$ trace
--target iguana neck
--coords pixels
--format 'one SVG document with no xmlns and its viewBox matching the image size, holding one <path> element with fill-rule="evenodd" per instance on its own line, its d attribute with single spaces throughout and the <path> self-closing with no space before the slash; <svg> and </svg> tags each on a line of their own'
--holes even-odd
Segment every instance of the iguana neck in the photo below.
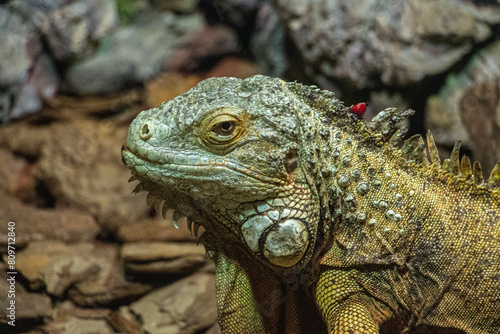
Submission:
<svg viewBox="0 0 500 334">
<path fill-rule="evenodd" d="M 335 251 L 329 251 L 329 256 L 336 256 L 336 264 L 340 266 L 362 264 L 390 264 L 403 265 L 410 251 L 419 223 L 428 213 L 420 205 L 418 213 L 416 207 L 417 199 L 423 195 L 421 190 L 414 186 L 414 179 L 420 177 L 419 173 L 402 158 L 400 151 L 393 148 L 387 143 L 377 141 L 376 136 L 371 136 L 366 133 L 361 136 L 358 134 L 354 135 L 338 130 L 326 144 L 328 148 L 322 152 L 329 152 L 318 159 L 327 194 L 323 199 L 327 197 L 331 224 L 330 243 Z"/>
</svg>

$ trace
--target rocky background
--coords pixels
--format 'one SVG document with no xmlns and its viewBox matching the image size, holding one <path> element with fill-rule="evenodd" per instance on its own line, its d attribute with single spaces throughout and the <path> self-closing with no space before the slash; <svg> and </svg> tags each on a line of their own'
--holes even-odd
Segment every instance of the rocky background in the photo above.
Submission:
<svg viewBox="0 0 500 334">
<path fill-rule="evenodd" d="M 445 157 L 455 140 L 463 140 L 464 152 L 481 161 L 486 175 L 500 157 L 500 2 L 496 0 L 407 0 L 314 1 L 292 0 L 260 1 L 256 0 L 0 0 L 0 143 L 0 300 L 0 333 L 217 333 L 213 267 L 182 221 L 176 230 L 169 216 L 165 221 L 146 203 L 144 195 L 130 196 L 134 185 L 126 182 L 131 173 L 121 164 L 120 149 L 125 140 L 128 125 L 138 112 L 181 94 L 204 78 L 215 76 L 245 77 L 261 73 L 298 81 L 334 91 L 348 105 L 362 101 L 370 103 L 367 117 L 386 107 L 414 108 L 417 112 L 409 124 L 412 133 L 422 133 L 430 127 Z M 9 290 L 7 245 L 9 221 L 15 222 L 16 272 L 16 327 L 8 325 Z"/>
</svg>

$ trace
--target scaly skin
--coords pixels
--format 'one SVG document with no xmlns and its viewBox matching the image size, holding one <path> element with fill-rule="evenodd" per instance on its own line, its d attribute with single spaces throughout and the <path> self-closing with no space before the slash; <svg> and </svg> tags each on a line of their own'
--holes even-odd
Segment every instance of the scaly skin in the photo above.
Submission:
<svg viewBox="0 0 500 334">
<path fill-rule="evenodd" d="M 216 281 L 219 321 L 223 333 L 393 333 L 397 332 L 454 333 L 500 333 L 500 194 L 497 188 L 500 177 L 500 163 L 494 168 L 489 180 L 483 181 L 478 163 L 471 168 L 468 158 L 459 159 L 457 146 L 450 158 L 441 166 L 432 136 L 428 134 L 429 163 L 423 139 L 414 136 L 401 145 L 404 129 L 396 129 L 395 124 L 413 113 L 387 109 L 370 122 L 362 121 L 329 92 L 264 76 L 245 79 L 219 78 L 208 79 L 187 93 L 157 108 L 142 112 L 132 124 L 122 154 L 124 162 L 140 182 L 137 190 L 148 190 L 153 198 L 164 201 L 164 211 L 175 209 L 174 220 L 186 215 L 195 229 L 201 224 L 206 230 L 200 238 L 216 265 Z"/>
</svg>

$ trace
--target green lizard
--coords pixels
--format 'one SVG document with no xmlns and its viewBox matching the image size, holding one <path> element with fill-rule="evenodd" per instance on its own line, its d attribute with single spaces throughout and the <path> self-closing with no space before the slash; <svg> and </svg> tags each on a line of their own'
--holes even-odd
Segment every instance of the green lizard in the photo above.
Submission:
<svg viewBox="0 0 500 334">
<path fill-rule="evenodd" d="M 123 161 L 139 184 L 135 191 L 147 190 L 151 200 L 164 201 L 162 213 L 174 208 L 174 220 L 187 215 L 189 227 L 206 229 L 200 238 L 216 265 L 216 285 L 219 323 L 223 333 L 391 333 L 404 332 L 427 333 L 500 333 L 500 190 L 500 163 L 496 165 L 488 180 L 483 180 L 479 162 L 472 165 L 467 157 L 459 158 L 459 143 L 455 147 L 450 158 L 441 163 L 431 133 L 427 137 L 427 149 L 420 135 L 404 141 L 405 129 L 395 125 L 414 112 L 388 108 L 368 123 L 346 107 L 330 92 L 265 76 L 255 76 L 247 79 L 215 78 L 206 80 L 188 92 L 159 107 L 141 112 L 130 126 L 127 143 L 122 150 Z"/>
</svg>

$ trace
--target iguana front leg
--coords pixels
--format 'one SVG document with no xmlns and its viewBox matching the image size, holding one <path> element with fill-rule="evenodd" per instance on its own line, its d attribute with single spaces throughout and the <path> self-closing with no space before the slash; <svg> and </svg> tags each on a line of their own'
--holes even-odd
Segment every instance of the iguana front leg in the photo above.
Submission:
<svg viewBox="0 0 500 334">
<path fill-rule="evenodd" d="M 279 308 L 283 303 L 283 294 L 279 280 L 273 272 L 259 270 L 250 259 L 246 259 L 244 268 L 233 256 L 218 252 L 214 259 L 216 266 L 216 289 L 219 323 L 223 333 L 278 333 Z M 238 251 L 234 250 L 232 255 Z"/>
<path fill-rule="evenodd" d="M 314 294 L 316 302 L 328 327 L 329 332 L 337 334 L 348 333 L 359 333 L 366 334 L 379 333 L 378 327 L 375 322 L 372 315 L 368 309 L 369 305 L 367 298 L 362 289 L 356 282 L 351 275 L 349 271 L 345 271 L 333 269 L 327 269 L 320 274 L 319 279 L 314 288 Z"/>
<path fill-rule="evenodd" d="M 218 254 L 216 260 L 216 287 L 219 324 L 223 333 L 235 332 L 246 333 L 263 333 L 265 332 L 256 301 L 254 300 L 252 290 L 249 279 L 244 270 L 239 265 L 239 264 L 223 254 Z"/>
</svg>

